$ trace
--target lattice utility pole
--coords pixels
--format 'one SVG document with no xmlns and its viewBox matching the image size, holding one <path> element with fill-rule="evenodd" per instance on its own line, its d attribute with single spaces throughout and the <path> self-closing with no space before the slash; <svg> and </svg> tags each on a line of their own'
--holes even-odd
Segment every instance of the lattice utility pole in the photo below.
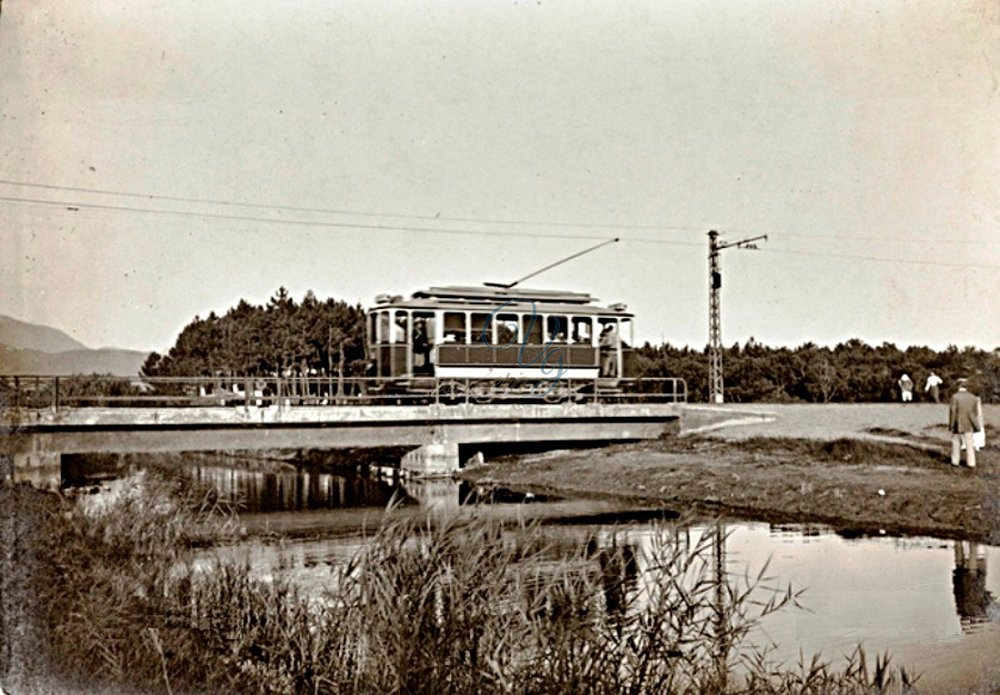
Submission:
<svg viewBox="0 0 1000 695">
<path fill-rule="evenodd" d="M 719 259 L 720 251 L 731 247 L 757 249 L 755 242 L 760 240 L 767 241 L 767 234 L 720 244 L 718 239 L 719 233 L 713 230 L 708 233 L 709 239 L 709 403 L 723 403 L 724 386 L 722 360 L 720 293 L 722 281 Z"/>
</svg>

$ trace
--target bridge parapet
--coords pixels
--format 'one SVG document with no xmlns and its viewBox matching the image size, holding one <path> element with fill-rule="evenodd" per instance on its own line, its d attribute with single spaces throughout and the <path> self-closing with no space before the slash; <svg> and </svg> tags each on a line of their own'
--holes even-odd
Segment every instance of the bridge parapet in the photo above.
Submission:
<svg viewBox="0 0 1000 695">
<path fill-rule="evenodd" d="M 645 377 L 614 379 L 562 379 L 544 392 L 524 384 L 515 388 L 506 377 L 493 380 L 462 378 L 425 378 L 404 388 L 385 378 L 312 376 L 148 377 L 0 375 L 0 402 L 12 408 L 53 409 L 88 407 L 205 408 L 220 406 L 326 406 L 449 404 L 461 403 L 470 404 L 523 402 L 527 400 L 549 403 L 568 400 L 595 403 L 683 403 L 687 401 L 687 388 L 684 379 L 665 377 Z"/>
<path fill-rule="evenodd" d="M 257 406 L 170 408 L 143 407 L 85 408 L 9 410 L 3 414 L 3 423 L 6 428 L 27 431 L 71 428 L 150 427 L 276 424 L 332 424 L 358 422 L 456 422 L 485 419 L 506 422 L 522 420 L 592 419 L 665 418 L 679 418 L 683 404 L 634 404 L 568 403 L 559 405 L 538 404 L 372 405 L 326 407 L 322 406 L 264 407 Z"/>
</svg>

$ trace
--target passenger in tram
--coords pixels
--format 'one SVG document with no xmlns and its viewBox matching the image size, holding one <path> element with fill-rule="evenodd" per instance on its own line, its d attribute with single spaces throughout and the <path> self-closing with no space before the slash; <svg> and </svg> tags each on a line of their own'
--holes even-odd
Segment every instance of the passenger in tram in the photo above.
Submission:
<svg viewBox="0 0 1000 695">
<path fill-rule="evenodd" d="M 434 346 L 436 339 L 436 333 L 435 320 L 432 316 L 426 319 L 426 334 L 427 336 L 425 357 L 426 373 L 429 374 L 433 373 L 434 355 Z"/>
<path fill-rule="evenodd" d="M 497 323 L 497 339 L 496 346 L 501 347 L 505 347 L 513 344 L 519 341 L 518 326 L 516 322 L 512 321 L 502 321 Z"/>
<path fill-rule="evenodd" d="M 617 377 L 617 371 L 618 336 L 614 324 L 610 323 L 604 327 L 600 336 L 601 366 L 601 375 L 605 377 Z"/>
<path fill-rule="evenodd" d="M 427 344 L 426 325 L 424 319 L 418 317 L 414 322 L 412 337 L 412 342 L 414 357 L 414 370 L 424 367 L 424 358 Z"/>
<path fill-rule="evenodd" d="M 433 339 L 433 321 L 429 319 L 419 317 L 414 320 L 413 344 L 414 368 L 414 373 L 431 373 L 432 370 L 431 359 Z"/>
</svg>

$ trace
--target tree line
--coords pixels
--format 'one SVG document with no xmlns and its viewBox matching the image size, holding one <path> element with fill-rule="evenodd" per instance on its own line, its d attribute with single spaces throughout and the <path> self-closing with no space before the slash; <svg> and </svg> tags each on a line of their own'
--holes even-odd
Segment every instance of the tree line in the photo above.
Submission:
<svg viewBox="0 0 1000 695">
<path fill-rule="evenodd" d="M 194 317 L 166 354 L 151 353 L 141 369 L 142 376 L 267 376 L 291 373 L 364 376 L 367 363 L 364 340 L 365 308 L 333 299 L 319 300 L 311 290 L 297 303 L 282 286 L 263 306 L 242 300 L 222 316 Z M 793 348 L 765 346 L 752 338 L 742 345 L 736 344 L 723 350 L 726 400 L 738 402 L 873 402 L 899 400 L 897 381 L 906 372 L 916 384 L 917 400 L 924 396 L 924 382 L 932 370 L 942 378 L 946 395 L 959 376 L 972 377 L 974 390 L 988 402 L 1000 402 L 1000 352 L 950 346 L 942 352 L 919 346 L 902 349 L 891 343 L 873 346 L 854 338 L 830 348 L 808 343 Z M 708 400 L 708 350 L 647 344 L 637 349 L 636 361 L 641 375 L 652 377 L 681 377 L 686 380 L 691 401 Z"/>
<path fill-rule="evenodd" d="M 901 400 L 897 381 L 905 372 L 915 382 L 916 400 L 931 399 L 924 391 L 926 379 L 932 371 L 943 379 L 942 394 L 949 394 L 959 377 L 970 377 L 972 389 L 987 402 L 1000 402 L 1000 350 L 988 351 L 970 347 L 960 349 L 952 345 L 940 352 L 920 345 L 902 349 L 891 343 L 873 346 L 854 338 L 830 348 L 808 343 L 793 348 L 765 346 L 751 338 L 742 346 L 737 343 L 723 350 L 723 366 L 726 401 L 739 402 L 881 402 Z M 638 350 L 639 369 L 644 375 L 682 377 L 687 381 L 690 401 L 708 401 L 708 349 L 677 348 L 669 344 L 653 346 L 648 343 Z"/>
<path fill-rule="evenodd" d="M 211 313 L 205 318 L 196 317 L 181 331 L 175 343 L 166 354 L 151 353 L 141 368 L 141 375 L 149 377 L 175 376 L 268 376 L 293 373 L 304 374 L 312 370 L 318 374 L 363 374 L 365 365 L 364 326 L 364 307 L 332 299 L 321 301 L 310 290 L 298 304 L 283 286 L 263 305 L 254 305 L 242 299 L 222 316 Z"/>
</svg>

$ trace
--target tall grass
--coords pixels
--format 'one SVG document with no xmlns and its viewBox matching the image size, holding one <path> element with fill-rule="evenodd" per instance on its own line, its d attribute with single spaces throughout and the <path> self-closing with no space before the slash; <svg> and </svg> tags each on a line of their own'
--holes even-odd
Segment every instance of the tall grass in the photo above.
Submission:
<svg viewBox="0 0 1000 695">
<path fill-rule="evenodd" d="M 790 668 L 773 666 L 766 651 L 749 645 L 753 628 L 765 614 L 794 607 L 797 596 L 791 589 L 770 589 L 764 575 L 737 577 L 718 572 L 710 533 L 694 544 L 674 527 L 656 526 L 652 547 L 641 554 L 615 541 L 583 544 L 578 548 L 552 545 L 537 526 L 511 530 L 487 519 L 432 521 L 389 518 L 348 563 L 332 568 L 323 596 L 305 596 L 279 572 L 265 578 L 247 565 L 218 558 L 208 567 L 194 565 L 191 544 L 233 537 L 233 518 L 225 501 L 174 480 L 153 476 L 150 482 L 93 514 L 52 514 L 46 552 L 58 581 L 48 588 L 50 641 L 63 678 L 81 688 L 112 687 L 148 692 L 353 693 L 773 693 L 886 692 L 910 687 L 910 675 L 888 667 L 888 657 L 878 659 L 870 670 L 861 651 L 839 669 L 815 660 Z"/>
</svg>

